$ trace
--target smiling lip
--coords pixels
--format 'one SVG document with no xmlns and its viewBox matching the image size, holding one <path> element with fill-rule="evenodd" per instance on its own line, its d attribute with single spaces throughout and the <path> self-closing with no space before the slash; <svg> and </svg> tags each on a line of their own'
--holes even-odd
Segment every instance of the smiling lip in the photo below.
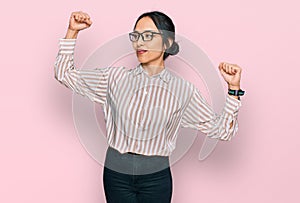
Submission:
<svg viewBox="0 0 300 203">
<path fill-rule="evenodd" d="M 139 54 L 143 54 L 147 52 L 147 50 L 137 50 L 138 55 Z"/>
</svg>

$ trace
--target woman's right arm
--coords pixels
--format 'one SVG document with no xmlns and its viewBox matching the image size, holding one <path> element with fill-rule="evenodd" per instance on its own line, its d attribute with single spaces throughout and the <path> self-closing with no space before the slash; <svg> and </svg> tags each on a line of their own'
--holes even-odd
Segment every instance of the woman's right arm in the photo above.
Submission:
<svg viewBox="0 0 300 203">
<path fill-rule="evenodd" d="M 73 12 L 71 16 L 67 34 L 66 34 L 65 38 L 59 38 L 59 50 L 56 59 L 55 63 L 54 68 L 55 79 L 59 81 L 62 84 L 79 94 L 87 97 L 92 101 L 102 104 L 106 103 L 106 97 L 108 84 L 108 80 L 111 69 L 110 67 L 90 69 L 84 69 L 78 70 L 74 65 L 74 51 L 76 43 L 77 37 L 79 31 L 88 27 L 91 25 L 91 22 L 88 15 L 84 13 L 80 12 Z"/>
</svg>

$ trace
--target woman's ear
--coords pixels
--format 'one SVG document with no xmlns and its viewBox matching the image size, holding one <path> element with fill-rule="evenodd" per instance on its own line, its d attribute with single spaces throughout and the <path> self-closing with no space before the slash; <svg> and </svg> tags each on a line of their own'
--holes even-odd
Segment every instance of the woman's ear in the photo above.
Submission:
<svg viewBox="0 0 300 203">
<path fill-rule="evenodd" d="M 173 40 L 170 38 L 168 38 L 169 45 L 168 48 L 165 42 L 164 45 L 164 50 L 165 50 L 171 47 L 173 43 Z"/>
</svg>

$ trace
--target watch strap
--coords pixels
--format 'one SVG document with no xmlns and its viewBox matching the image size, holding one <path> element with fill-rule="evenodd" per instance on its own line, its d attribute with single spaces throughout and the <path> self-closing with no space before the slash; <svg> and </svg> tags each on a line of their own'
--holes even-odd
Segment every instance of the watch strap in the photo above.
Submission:
<svg viewBox="0 0 300 203">
<path fill-rule="evenodd" d="M 243 96 L 245 93 L 245 91 L 241 90 L 242 89 L 236 90 L 228 89 L 228 94 L 230 95 L 239 96 Z"/>
</svg>

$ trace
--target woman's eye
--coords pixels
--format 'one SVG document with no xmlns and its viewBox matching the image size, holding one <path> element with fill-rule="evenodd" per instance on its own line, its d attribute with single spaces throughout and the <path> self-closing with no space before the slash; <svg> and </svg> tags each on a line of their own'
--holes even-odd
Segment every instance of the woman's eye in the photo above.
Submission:
<svg viewBox="0 0 300 203">
<path fill-rule="evenodd" d="M 150 34 L 145 34 L 145 38 L 150 39 L 152 35 Z"/>
<path fill-rule="evenodd" d="M 131 35 L 134 40 L 135 38 L 135 41 L 138 37 L 138 35 L 134 34 L 135 35 Z"/>
</svg>

